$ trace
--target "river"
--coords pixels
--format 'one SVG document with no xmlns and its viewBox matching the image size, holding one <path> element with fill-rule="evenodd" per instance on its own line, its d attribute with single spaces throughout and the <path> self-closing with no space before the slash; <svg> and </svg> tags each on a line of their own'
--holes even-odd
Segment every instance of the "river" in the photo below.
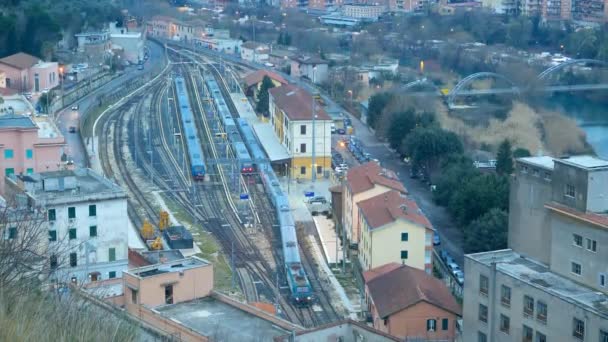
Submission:
<svg viewBox="0 0 608 342">
<path fill-rule="evenodd" d="M 593 148 L 597 155 L 608 160 L 608 105 L 593 102 L 578 96 L 571 96 L 561 95 L 550 98 L 541 105 L 546 109 L 559 112 L 568 116 L 576 120 L 579 126 L 586 133 L 587 141 Z"/>
</svg>

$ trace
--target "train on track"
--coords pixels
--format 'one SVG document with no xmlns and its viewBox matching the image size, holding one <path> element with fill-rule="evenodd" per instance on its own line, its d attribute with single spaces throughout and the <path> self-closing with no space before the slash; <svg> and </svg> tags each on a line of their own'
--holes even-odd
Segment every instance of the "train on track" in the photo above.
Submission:
<svg viewBox="0 0 608 342">
<path fill-rule="evenodd" d="M 196 180 L 204 180 L 206 169 L 205 162 L 205 158 L 203 154 L 202 149 L 190 104 L 189 98 L 185 83 L 185 79 L 180 76 L 174 78 L 174 80 L 183 132 L 186 142 L 187 150 L 190 161 L 191 171 L 192 177 Z"/>
<path fill-rule="evenodd" d="M 305 306 L 309 305 L 313 299 L 313 292 L 301 261 L 296 231 L 295 221 L 292 214 L 287 195 L 282 190 L 277 177 L 272 167 L 251 127 L 246 120 L 239 118 L 233 118 L 217 83 L 210 74 L 205 81 L 221 120 L 228 138 L 232 144 L 240 164 L 243 173 L 251 173 L 257 170 L 263 182 L 265 188 L 275 208 L 279 223 L 284 261 L 284 266 L 292 300 L 296 305 Z M 241 146 L 245 146 L 247 154 L 239 152 Z"/>
<path fill-rule="evenodd" d="M 224 128 L 224 132 L 226 133 L 226 139 L 230 142 L 242 174 L 248 175 L 254 173 L 253 161 L 241 136 L 235 120 L 231 114 L 218 85 L 216 81 L 211 74 L 206 74 L 205 81 L 208 90 L 211 96 L 221 122 Z"/>
</svg>

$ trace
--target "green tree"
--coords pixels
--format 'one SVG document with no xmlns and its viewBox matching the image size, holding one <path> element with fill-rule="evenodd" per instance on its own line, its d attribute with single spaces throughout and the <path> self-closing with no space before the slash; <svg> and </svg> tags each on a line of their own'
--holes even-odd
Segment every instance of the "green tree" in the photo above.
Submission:
<svg viewBox="0 0 608 342">
<path fill-rule="evenodd" d="M 480 174 L 479 170 L 475 168 L 471 159 L 461 154 L 456 154 L 447 157 L 442 166 L 441 171 L 441 175 L 436 183 L 436 189 L 433 193 L 433 198 L 437 204 L 447 207 L 451 200 L 452 196 L 456 194 L 462 187 L 462 185 L 467 183 L 471 179 L 478 176 Z"/>
<path fill-rule="evenodd" d="M 256 111 L 263 114 L 264 116 L 268 116 L 269 104 L 269 90 L 275 86 L 271 79 L 267 76 L 264 76 L 260 89 L 258 96 L 258 99 L 256 107 Z"/>
<path fill-rule="evenodd" d="M 477 174 L 479 175 L 462 184 L 452 196 L 448 205 L 448 209 L 454 216 L 458 224 L 463 227 L 484 214 L 493 208 L 498 208 L 506 211 L 508 207 L 509 185 L 508 180 L 506 176 L 495 174 Z"/>
<path fill-rule="evenodd" d="M 404 112 L 396 113 L 393 117 L 393 119 L 387 133 L 387 137 L 391 148 L 395 149 L 399 148 L 405 136 L 406 136 L 413 130 L 416 125 L 416 116 L 414 110 L 410 108 Z"/>
<path fill-rule="evenodd" d="M 531 156 L 531 155 L 530 151 L 524 148 L 518 148 L 513 151 L 513 158 L 520 158 L 527 157 Z"/>
<path fill-rule="evenodd" d="M 507 212 L 498 208 L 492 208 L 489 211 L 470 223 L 464 230 L 464 253 L 475 253 L 503 249 L 507 248 L 508 216 Z"/>
<path fill-rule="evenodd" d="M 41 107 L 44 112 L 44 113 L 48 113 L 49 107 L 51 105 L 54 95 L 52 91 L 48 91 L 50 92 L 44 93 L 42 94 L 38 100 Z"/>
<path fill-rule="evenodd" d="M 458 154 L 463 152 L 463 147 L 462 143 L 456 134 L 442 129 L 436 125 L 429 127 L 416 127 L 403 141 L 400 152 L 410 156 L 413 162 L 413 166 L 416 170 L 421 167 L 426 168 L 428 173 L 432 172 L 435 166 L 440 162 L 443 157 L 453 154 Z"/>
<path fill-rule="evenodd" d="M 499 146 L 496 158 L 496 172 L 500 174 L 504 174 L 508 175 L 513 172 L 513 157 L 511 149 L 511 145 L 509 141 L 505 139 Z"/>
<path fill-rule="evenodd" d="M 392 100 L 393 96 L 391 93 L 383 92 L 382 93 L 378 93 L 370 97 L 368 105 L 367 122 L 368 126 L 372 128 L 376 129 L 384 109 L 388 104 Z"/>
</svg>

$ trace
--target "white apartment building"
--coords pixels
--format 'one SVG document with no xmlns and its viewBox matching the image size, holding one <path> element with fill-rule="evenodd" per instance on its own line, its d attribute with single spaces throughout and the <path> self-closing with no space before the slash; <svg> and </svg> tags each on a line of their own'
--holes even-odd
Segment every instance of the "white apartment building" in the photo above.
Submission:
<svg viewBox="0 0 608 342">
<path fill-rule="evenodd" d="M 608 341 L 608 213 L 608 161 L 590 156 L 574 156 L 565 158 L 531 157 L 518 159 L 511 183 L 509 219 L 509 249 L 472 254 L 465 257 L 464 312 L 463 341 L 532 341 L 536 342 L 557 341 Z"/>
<path fill-rule="evenodd" d="M 128 264 L 128 237 L 129 221 L 127 213 L 127 195 L 120 187 L 89 169 L 78 169 L 78 170 L 47 172 L 35 174 L 6 177 L 6 187 L 7 197 L 19 199 L 27 198 L 28 206 L 46 211 L 46 223 L 48 227 L 50 250 L 60 251 L 61 255 L 48 255 L 51 269 L 55 269 L 52 277 L 58 281 L 76 280 L 82 282 L 121 277 Z M 53 244 L 59 244 L 54 249 Z"/>
<path fill-rule="evenodd" d="M 291 178 L 312 178 L 312 173 L 315 168 L 318 178 L 328 174 L 331 169 L 331 128 L 332 120 L 316 100 L 314 107 L 315 119 L 314 128 L 315 157 L 314 166 L 312 161 L 313 151 L 313 122 L 312 118 L 313 98 L 310 93 L 300 88 L 290 85 L 285 85 L 269 89 L 269 105 L 270 119 L 275 133 L 281 143 L 287 150 L 290 157 L 291 168 Z"/>
</svg>

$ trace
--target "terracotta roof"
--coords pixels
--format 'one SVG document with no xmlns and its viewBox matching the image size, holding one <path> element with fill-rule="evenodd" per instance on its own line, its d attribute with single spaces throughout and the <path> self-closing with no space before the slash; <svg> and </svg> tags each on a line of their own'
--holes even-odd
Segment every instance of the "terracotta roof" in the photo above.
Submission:
<svg viewBox="0 0 608 342">
<path fill-rule="evenodd" d="M 37 57 L 35 57 L 25 53 L 20 52 L 0 59 L 0 63 L 22 70 L 27 69 L 38 63 L 41 60 Z"/>
<path fill-rule="evenodd" d="M 254 72 L 247 75 L 244 80 L 247 87 L 257 84 L 263 81 L 264 76 L 268 76 L 270 78 L 283 84 L 289 83 L 281 76 L 273 72 L 266 70 L 258 70 Z"/>
<path fill-rule="evenodd" d="M 591 212 L 582 212 L 570 207 L 554 202 L 549 203 L 545 204 L 545 208 L 575 219 L 581 220 L 589 223 L 603 228 L 608 229 L 608 215 L 595 213 Z"/>
<path fill-rule="evenodd" d="M 398 180 L 396 175 L 391 171 L 380 167 L 378 163 L 372 161 L 352 168 L 347 172 L 346 181 L 353 194 L 356 194 L 373 188 L 375 183 L 376 184 L 382 185 L 398 191 L 407 195 L 407 191 L 401 182 Z"/>
<path fill-rule="evenodd" d="M 433 230 L 432 225 L 418 207 L 416 202 L 403 196 L 398 191 L 392 190 L 391 191 L 375 196 L 360 202 L 357 204 L 362 211 L 362 213 L 370 227 L 372 229 L 381 227 L 395 221 L 400 218 Z"/>
<path fill-rule="evenodd" d="M 394 263 L 390 263 L 382 265 L 364 272 L 363 274 L 364 282 L 367 283 L 372 280 L 380 276 L 392 271 L 402 266 L 401 264 L 393 262 Z"/>
<path fill-rule="evenodd" d="M 420 302 L 426 302 L 437 307 L 460 316 L 462 315 L 461 307 L 456 301 L 449 290 L 442 281 L 428 274 L 424 271 L 405 265 L 401 265 L 400 267 L 379 276 L 366 283 L 369 293 L 381 318 L 385 318 L 395 313 L 399 312 Z"/>
<path fill-rule="evenodd" d="M 283 86 L 272 88 L 269 91 L 273 98 L 275 105 L 282 109 L 290 120 L 312 120 L 312 101 L 313 99 L 310 93 L 301 88 L 287 84 Z M 331 120 L 320 103 L 319 105 L 315 105 L 315 112 L 318 120 Z"/>
</svg>

